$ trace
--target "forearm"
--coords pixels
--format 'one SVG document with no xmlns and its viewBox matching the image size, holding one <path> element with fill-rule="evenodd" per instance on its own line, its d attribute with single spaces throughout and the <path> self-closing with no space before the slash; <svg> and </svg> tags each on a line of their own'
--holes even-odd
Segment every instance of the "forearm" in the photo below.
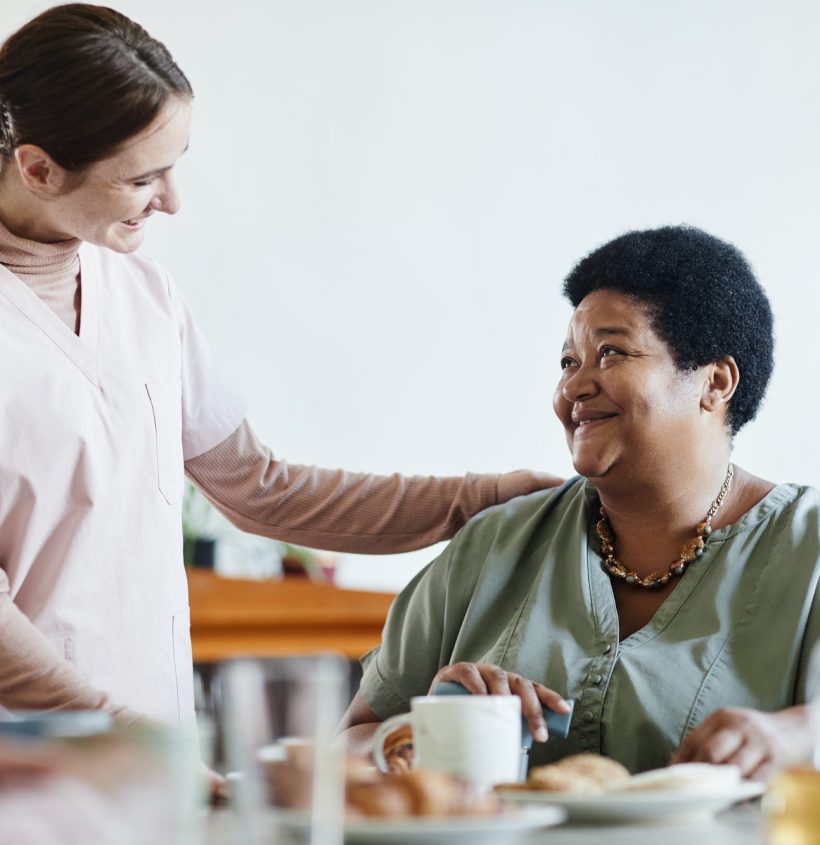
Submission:
<svg viewBox="0 0 820 845">
<path fill-rule="evenodd" d="M 420 548 L 450 537 L 474 514 L 497 501 L 498 475 L 471 475 L 461 478 L 378 476 L 292 465 L 274 458 L 269 449 L 261 445 L 246 421 L 233 435 L 210 451 L 186 462 L 186 473 L 225 516 L 241 529 L 288 542 L 318 548 L 357 553 L 395 553 Z"/>
<path fill-rule="evenodd" d="M 380 723 L 367 723 L 355 725 L 346 729 L 340 733 L 337 742 L 341 744 L 346 754 L 356 757 L 370 759 L 372 754 L 373 740 L 374 735 Z"/>
<path fill-rule="evenodd" d="M 100 709 L 110 713 L 119 721 L 129 723 L 137 718 L 136 714 L 111 702 L 105 694 L 93 688 L 70 663 L 56 652 L 42 634 L 14 604 L 8 593 L 0 593 L 0 695 L 0 705 L 10 710 L 65 710 Z"/>
</svg>

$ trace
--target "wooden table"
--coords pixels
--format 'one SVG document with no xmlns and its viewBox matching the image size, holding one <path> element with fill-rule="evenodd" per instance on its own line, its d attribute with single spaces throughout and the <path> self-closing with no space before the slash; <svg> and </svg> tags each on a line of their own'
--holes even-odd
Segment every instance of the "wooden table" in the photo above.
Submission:
<svg viewBox="0 0 820 845">
<path fill-rule="evenodd" d="M 356 659 L 378 643 L 389 606 L 394 598 L 393 594 L 348 590 L 303 579 L 291 579 L 258 581 L 222 578 L 206 570 L 188 569 L 191 612 L 191 630 L 194 662 L 200 663 L 213 662 L 236 655 L 272 656 L 305 654 L 320 651 L 334 651 Z"/>
</svg>

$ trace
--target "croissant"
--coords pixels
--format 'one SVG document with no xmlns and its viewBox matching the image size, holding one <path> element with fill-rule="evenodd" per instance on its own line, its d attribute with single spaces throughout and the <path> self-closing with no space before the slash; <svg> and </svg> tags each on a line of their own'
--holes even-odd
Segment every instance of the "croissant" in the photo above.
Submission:
<svg viewBox="0 0 820 845">
<path fill-rule="evenodd" d="M 393 773 L 407 772 L 411 769 L 414 760 L 412 727 L 408 725 L 403 725 L 387 735 L 384 741 L 384 752 L 389 771 Z"/>
<path fill-rule="evenodd" d="M 498 811 L 499 805 L 495 797 L 478 795 L 466 782 L 448 774 L 426 770 L 417 770 L 396 774 L 386 775 L 376 782 L 364 783 L 348 782 L 346 798 L 348 817 L 442 817 L 468 815 L 488 815 Z"/>
</svg>

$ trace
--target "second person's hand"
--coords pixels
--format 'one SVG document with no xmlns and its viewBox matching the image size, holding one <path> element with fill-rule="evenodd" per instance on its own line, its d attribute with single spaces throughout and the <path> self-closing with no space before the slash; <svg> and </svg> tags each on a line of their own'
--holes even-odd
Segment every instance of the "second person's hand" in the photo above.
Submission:
<svg viewBox="0 0 820 845">
<path fill-rule="evenodd" d="M 564 479 L 549 473 L 526 470 L 518 470 L 499 475 L 496 487 L 497 503 L 503 503 L 513 498 L 529 494 L 541 490 L 556 487 L 563 483 Z"/>
</svg>

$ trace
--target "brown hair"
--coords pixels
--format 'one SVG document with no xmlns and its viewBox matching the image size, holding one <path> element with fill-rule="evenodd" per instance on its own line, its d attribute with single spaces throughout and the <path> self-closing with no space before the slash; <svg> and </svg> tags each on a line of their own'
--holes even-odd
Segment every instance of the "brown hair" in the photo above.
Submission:
<svg viewBox="0 0 820 845">
<path fill-rule="evenodd" d="M 113 153 L 123 142 L 151 124 L 170 96 L 193 97 L 191 85 L 165 46 L 124 15 L 110 8 L 77 3 L 54 7 L 34 18 L 7 39 L 0 49 L 0 124 L 0 152 L 7 156 L 15 146 L 28 143 L 41 147 L 62 167 L 75 172 Z"/>
</svg>

